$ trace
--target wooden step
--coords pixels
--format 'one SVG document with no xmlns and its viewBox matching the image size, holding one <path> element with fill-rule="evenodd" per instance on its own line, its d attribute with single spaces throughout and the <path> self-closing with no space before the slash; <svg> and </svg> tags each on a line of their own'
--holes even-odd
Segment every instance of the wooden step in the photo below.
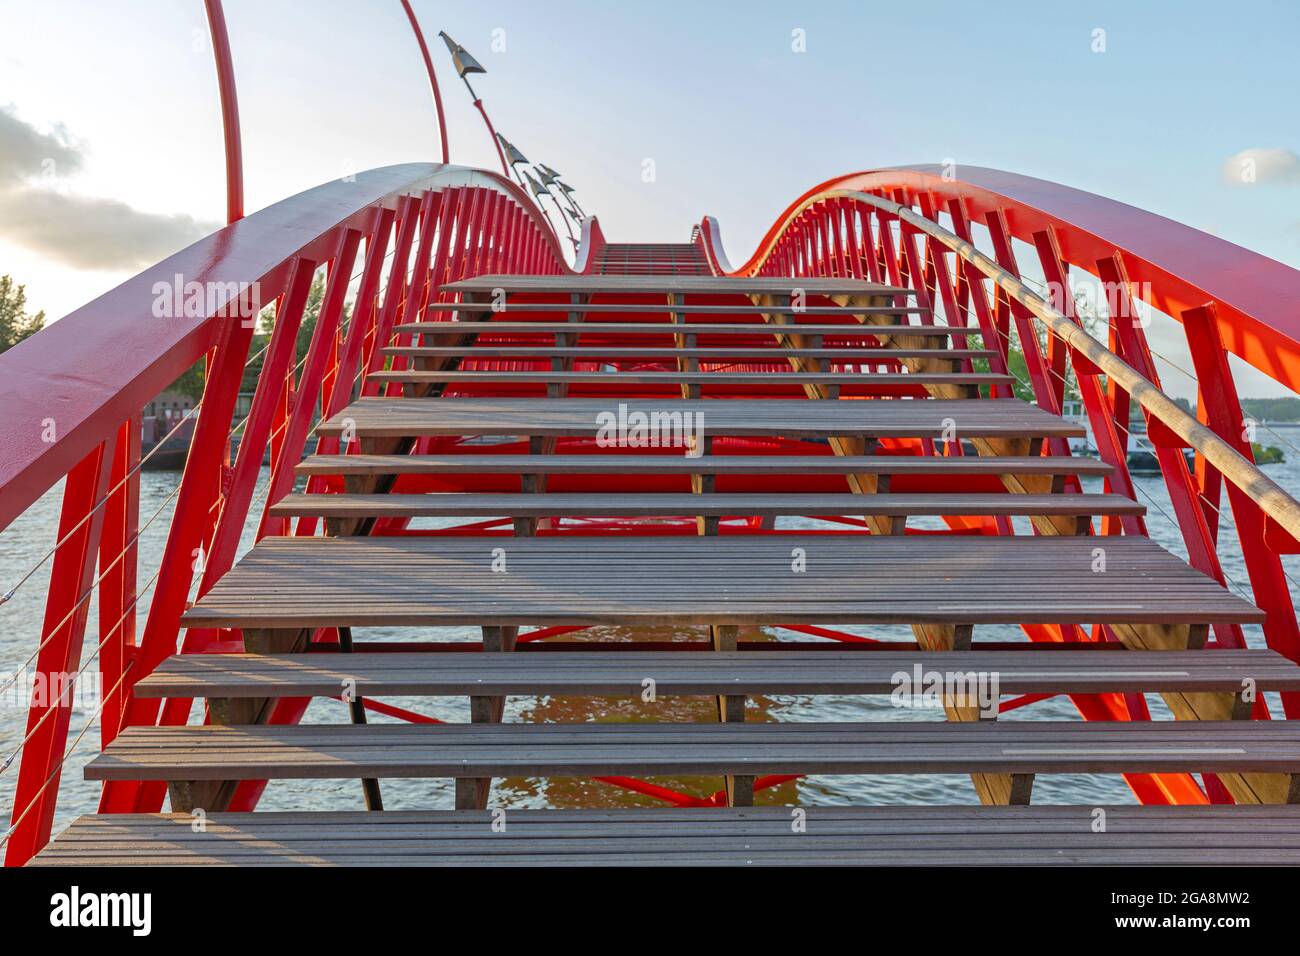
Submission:
<svg viewBox="0 0 1300 956">
<path fill-rule="evenodd" d="M 276 627 L 629 624 L 641 625 L 833 623 L 1147 623 L 1163 625 L 1263 621 L 1265 614 L 1145 538 L 1137 536 L 891 536 L 853 533 L 642 537 L 558 535 L 529 538 L 373 537 L 266 538 L 259 543 L 181 618 L 184 627 Z"/>
<path fill-rule="evenodd" d="M 192 781 L 266 779 L 447 778 L 700 775 L 1001 773 L 1006 774 L 1215 772 L 1300 774 L 1300 721 L 1105 721 L 896 721 L 865 723 L 689 723 L 257 725 L 130 726 L 84 766 L 88 780 Z"/>
<path fill-rule="evenodd" d="M 914 290 L 847 278 L 827 277 L 788 278 L 772 277 L 751 277 L 596 275 L 482 275 L 442 285 L 443 291 L 461 293 L 481 293 L 490 295 L 501 289 L 508 295 L 517 293 L 570 294 L 659 294 L 671 295 L 720 294 L 793 296 L 799 291 L 809 296 L 851 295 L 858 296 L 914 296 Z"/>
<path fill-rule="evenodd" d="M 797 307 L 786 305 L 722 304 L 671 304 L 667 302 L 618 303 L 558 302 L 510 302 L 495 312 L 490 304 L 468 302 L 436 303 L 429 306 L 430 310 L 438 312 L 500 315 L 506 313 L 564 313 L 585 315 L 598 314 L 630 314 L 663 313 L 687 315 L 728 315 L 752 317 L 773 314 L 793 316 L 841 316 L 850 317 L 864 315 L 902 316 L 912 314 L 929 314 L 931 310 L 921 306 L 902 306 L 894 304 L 878 306 L 850 306 L 824 305 Z"/>
<path fill-rule="evenodd" d="M 345 685 L 361 696 L 563 695 L 641 697 L 650 678 L 658 695 L 892 694 L 917 672 L 948 675 L 994 675 L 1001 695 L 1164 692 L 1240 692 L 1248 679 L 1258 691 L 1300 691 L 1300 667 L 1272 650 L 1131 651 L 1119 650 L 1061 650 L 1045 653 L 1033 648 L 1015 651 L 954 651 L 939 655 L 917 651 L 789 651 L 692 653 L 629 651 L 613 654 L 568 651 L 531 654 L 396 652 L 389 653 L 175 654 L 135 685 L 134 694 L 142 698 L 213 698 L 338 696 Z"/>
<path fill-rule="evenodd" d="M 970 387 L 1008 385 L 1016 381 L 1012 376 L 992 373 L 870 372 L 798 372 L 789 370 L 765 372 L 702 371 L 697 372 L 624 370 L 604 372 L 539 370 L 535 371 L 443 370 L 408 370 L 371 372 L 367 377 L 371 382 L 384 382 L 457 385 L 483 383 L 524 384 L 626 385 L 775 386 L 821 385 L 825 386 L 897 388 L 911 386 L 966 386 Z"/>
<path fill-rule="evenodd" d="M 271 507 L 270 514 L 278 517 L 311 515 L 330 518 L 511 516 L 516 517 L 660 517 L 690 515 L 708 516 L 869 515 L 894 517 L 960 515 L 966 516 L 1031 515 L 1078 517 L 1145 514 L 1145 507 L 1123 496 L 1112 494 L 1015 494 L 1011 493 L 863 494 L 666 493 L 557 493 L 289 494 Z"/>
<path fill-rule="evenodd" d="M 564 322 L 491 320 L 487 321 L 423 322 L 397 325 L 396 332 L 441 337 L 468 335 L 507 335 L 532 334 L 552 336 L 559 334 L 584 336 L 607 335 L 656 335 L 693 334 L 699 336 L 740 336 L 759 337 L 770 341 L 770 337 L 795 334 L 808 336 L 817 335 L 834 339 L 836 345 L 841 340 L 862 341 L 880 336 L 897 335 L 920 336 L 941 339 L 950 336 L 980 335 L 979 329 L 922 324 L 894 324 L 866 325 L 851 321 L 839 324 L 793 323 L 788 324 L 691 322 L 677 325 L 667 322 Z M 509 312 L 524 311 L 523 305 L 511 305 Z M 653 312 L 653 308 L 637 306 L 638 310 Z M 546 307 L 564 312 L 568 307 Z"/>
<path fill-rule="evenodd" d="M 756 348 L 697 348 L 650 347 L 640 348 L 587 346 L 577 347 L 557 347 L 537 345 L 476 345 L 463 347 L 413 346 L 396 346 L 383 349 L 382 354 L 417 359 L 471 358 L 480 359 L 562 359 L 607 362 L 633 360 L 657 361 L 696 360 L 729 360 L 756 363 L 785 363 L 787 370 L 789 358 L 830 360 L 840 364 L 863 364 L 896 363 L 905 358 L 950 361 L 990 358 L 994 352 L 975 349 L 815 348 L 788 348 L 776 345 Z"/>
<path fill-rule="evenodd" d="M 1111 475 L 1113 468 L 1099 459 L 1077 456 L 1007 456 L 871 455 L 867 456 L 803 455 L 701 455 L 693 458 L 682 454 L 640 455 L 611 453 L 602 454 L 335 455 L 312 455 L 296 466 L 298 474 L 321 475 L 478 474 L 711 474 L 722 475 L 819 474 L 931 475 L 954 476 L 1021 475 L 1077 475 L 1095 477 Z"/>
<path fill-rule="evenodd" d="M 347 432 L 359 438 L 487 435 L 598 436 L 613 416 L 643 414 L 671 424 L 674 416 L 684 421 L 688 411 L 708 435 L 755 436 L 795 438 L 861 437 L 878 438 L 1001 438 L 1084 437 L 1086 429 L 1018 399 L 931 399 L 911 401 L 816 401 L 800 399 L 734 400 L 475 398 L 391 398 L 361 398 L 316 428 L 319 435 L 336 436 Z"/>
<path fill-rule="evenodd" d="M 271 812 L 209 814 L 199 830 L 190 814 L 109 814 L 80 816 L 32 860 L 33 866 L 523 866 L 907 866 L 1300 865 L 1300 806 L 934 806 L 810 807 L 803 809 L 805 828 L 794 828 L 789 807 L 620 809 L 610 810 L 508 809 L 508 827 L 498 827 L 499 811 Z M 1104 811 L 1105 828 L 1097 829 L 1098 809 Z"/>
</svg>

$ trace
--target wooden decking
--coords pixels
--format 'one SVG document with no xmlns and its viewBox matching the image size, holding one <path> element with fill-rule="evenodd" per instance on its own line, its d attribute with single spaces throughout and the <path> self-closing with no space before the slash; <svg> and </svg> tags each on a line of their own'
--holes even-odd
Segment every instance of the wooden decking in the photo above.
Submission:
<svg viewBox="0 0 1300 956">
<path fill-rule="evenodd" d="M 851 279 L 735 279 L 658 273 L 699 263 L 690 252 L 646 248 L 607 257 L 610 272 L 644 265 L 649 275 L 479 276 L 446 287 L 460 299 L 397 318 L 392 340 L 378 343 L 363 395 L 318 427 L 322 447 L 296 467 L 306 486 L 268 504 L 266 536 L 182 616 L 182 627 L 242 632 L 245 654 L 174 655 L 135 687 L 137 697 L 206 700 L 208 725 L 128 727 L 85 768 L 89 780 L 166 781 L 175 814 L 81 817 L 36 858 L 36 864 L 513 865 L 1300 863 L 1300 729 L 1264 719 L 1263 693 L 1300 691 L 1300 667 L 1273 652 L 1204 646 L 1265 614 L 1143 535 L 1143 505 L 1110 487 L 1111 467 L 1068 452 L 1084 429 L 1010 395 L 998 352 L 974 330 L 942 325 L 905 290 Z M 510 811 L 507 834 L 489 828 L 494 777 L 707 777 L 722 785 L 708 808 Z M 809 807 L 805 832 L 792 832 L 789 809 L 764 807 L 764 775 L 968 773 L 983 807 Z M 1093 806 L 1030 806 L 1036 776 L 1062 773 L 1211 775 L 1241 806 L 1107 807 L 1108 825 L 1097 833 Z M 503 723 L 506 696 L 644 698 L 705 697 L 717 721 Z M 342 780 L 368 811 L 227 814 L 239 781 Z M 753 721 L 755 700 L 772 695 L 877 695 L 910 709 L 890 719 L 847 723 Z M 1159 694 L 1176 720 L 999 720 L 1009 697 L 1105 694 L 1115 717 L 1143 715 L 1144 694 Z M 765 644 L 739 629 L 870 627 L 908 624 L 915 641 L 863 645 Z M 469 698 L 470 723 L 366 723 L 366 702 L 387 697 Z M 455 809 L 383 810 L 384 779 L 454 779 Z M 273 721 L 279 701 L 339 697 L 339 721 L 306 725 Z M 546 650 L 548 628 L 622 627 L 631 644 L 595 639 Z M 475 627 L 482 643 L 442 643 L 423 629 Z M 1037 639 L 1008 649 L 1004 626 L 1017 624 Z M 669 640 L 644 628 L 694 630 L 699 640 Z M 420 629 L 394 641 L 382 628 Z"/>
<path fill-rule="evenodd" d="M 792 828 L 789 808 L 683 808 L 652 810 L 509 810 L 506 830 L 492 829 L 497 816 L 484 811 L 272 812 L 208 815 L 203 833 L 195 833 L 190 814 L 84 816 L 57 837 L 35 861 L 36 865 L 193 866 L 632 866 L 1230 866 L 1293 865 L 1300 851 L 1300 807 L 1031 806 L 808 807 L 804 831 Z M 1096 828 L 1097 810 L 1105 811 L 1106 827 Z"/>
<path fill-rule="evenodd" d="M 795 386 L 812 385 L 877 387 L 881 389 L 902 386 L 972 386 L 1009 385 L 1013 380 L 1010 376 L 981 373 L 926 373 L 830 372 L 714 372 L 632 371 L 598 372 L 463 370 L 439 371 L 415 369 L 372 373 L 371 379 L 378 382 L 405 382 L 426 384 L 535 383 L 587 384 L 744 385 Z"/>
<path fill-rule="evenodd" d="M 1106 572 L 1095 573 L 1096 538 L 1039 536 L 1013 540 L 989 536 L 828 536 L 580 537 L 564 535 L 527 538 L 343 537 L 269 539 L 253 550 L 182 618 L 185 626 L 262 628 L 594 624 L 657 626 L 702 624 L 1039 623 L 1058 622 L 1191 623 L 1260 621 L 1264 614 L 1144 538 L 1123 536 L 1106 541 Z M 504 564 L 494 569 L 494 549 L 503 549 Z M 797 571 L 800 551 L 807 565 Z"/>
<path fill-rule="evenodd" d="M 966 477 L 997 475 L 1083 475 L 1103 478 L 1111 473 L 1111 467 L 1098 459 L 1083 457 L 1023 456 L 914 456 L 892 455 L 852 456 L 823 455 L 817 456 L 702 455 L 694 457 L 668 453 L 653 455 L 606 454 L 520 455 L 493 453 L 457 455 L 312 455 L 296 466 L 300 475 L 375 475 L 463 473 L 472 474 L 665 474 L 757 475 L 781 471 L 805 475 L 872 474 L 882 476 L 948 475 Z"/>
<path fill-rule="evenodd" d="M 1300 730 L 1287 721 L 1198 722 L 1194 721 L 1115 722 L 1099 725 L 1077 721 L 882 722 L 864 723 L 534 723 L 131 727 L 86 766 L 88 780 L 222 781 L 232 779 L 299 779 L 556 777 L 612 775 L 871 774 L 1001 773 L 1006 774 L 1174 772 L 1269 772 L 1300 776 Z"/>
<path fill-rule="evenodd" d="M 444 288 L 449 292 L 494 294 L 499 289 L 509 295 L 535 293 L 568 295 L 575 294 L 648 294 L 653 295 L 726 294 L 793 296 L 798 289 L 809 296 L 854 296 L 880 298 L 897 295 L 912 296 L 912 290 L 854 279 L 809 277 L 791 280 L 774 277 L 722 278 L 710 276 L 680 275 L 653 276 L 641 275 L 484 275 L 447 284 Z"/>
<path fill-rule="evenodd" d="M 1095 515 L 1140 515 L 1146 508 L 1127 498 L 1113 494 L 1043 495 L 1017 494 L 874 494 L 867 498 L 851 494 L 684 494 L 662 493 L 642 495 L 614 494 L 402 494 L 289 495 L 270 509 L 273 516 L 313 515 L 337 518 L 380 517 L 465 517 L 499 515 L 514 517 L 666 517 L 687 515 L 775 517 L 789 515 L 843 515 L 866 509 L 873 515 L 895 517 L 958 515 L 1053 515 L 1087 519 Z"/>
<path fill-rule="evenodd" d="M 799 400 L 741 400 L 727 401 L 654 399 L 628 403 L 628 409 L 656 422 L 700 421 L 708 434 L 717 437 L 745 436 L 799 438 L 1001 438 L 1027 441 L 1045 437 L 1083 437 L 1086 430 L 1017 399 L 976 400 L 946 399 L 896 402 L 822 402 Z M 318 427 L 319 434 L 336 438 L 346 430 L 359 438 L 382 437 L 408 438 L 476 435 L 515 436 L 595 437 L 618 416 L 618 403 L 603 399 L 412 398 L 401 400 L 363 397 Z"/>
<path fill-rule="evenodd" d="M 933 667 L 936 661 L 919 651 L 720 651 L 707 654 L 630 650 L 614 654 L 568 651 L 533 654 L 441 654 L 424 652 L 203 655 L 177 655 L 137 685 L 137 696 L 219 698 L 265 696 L 269 687 L 289 697 L 335 696 L 344 685 L 365 696 L 445 696 L 494 695 L 637 696 L 650 678 L 661 695 L 773 694 L 890 695 L 899 687 L 899 675 Z M 1274 651 L 1244 651 L 1217 662 L 1213 653 L 1067 649 L 1046 654 L 1037 650 L 951 651 L 942 658 L 943 671 L 956 674 L 996 673 L 1001 694 L 1157 692 L 1161 691 L 1238 693 L 1248 679 L 1261 691 L 1300 691 L 1300 669 Z"/>
<path fill-rule="evenodd" d="M 453 337 L 540 335 L 551 337 L 558 335 L 573 336 L 580 340 L 612 335 L 662 338 L 682 334 L 723 337 L 734 342 L 737 337 L 768 342 L 793 335 L 829 337 L 839 344 L 854 343 L 873 348 L 879 338 L 894 335 L 907 335 L 931 340 L 980 335 L 978 330 L 935 325 L 884 323 L 862 324 L 855 320 L 832 324 L 798 321 L 773 325 L 762 320 L 765 314 L 826 316 L 830 313 L 845 314 L 843 309 L 818 310 L 811 308 L 795 313 L 791 310 L 749 307 L 742 312 L 732 307 L 696 307 L 670 310 L 678 314 L 732 315 L 743 314 L 754 321 L 729 323 L 691 321 L 682 323 L 625 321 L 620 322 L 584 321 L 580 323 L 539 321 L 517 322 L 506 320 L 409 323 L 398 325 L 394 331 L 422 335 L 437 340 Z M 606 314 L 617 306 L 569 306 L 544 306 L 549 311 L 579 315 L 594 311 Z M 514 306 L 507 315 L 543 307 Z M 900 310 L 884 306 L 881 315 L 897 316 Z M 656 310 L 638 305 L 636 315 Z M 657 310 L 667 314 L 671 311 L 664 307 Z M 475 311 L 482 312 L 482 306 L 474 306 Z"/>
<path fill-rule="evenodd" d="M 971 359 L 988 359 L 993 353 L 988 350 L 974 349 L 933 349 L 831 348 L 719 347 L 707 348 L 691 347 L 675 348 L 659 346 L 635 347 L 596 346 L 568 347 L 534 346 L 513 343 L 508 345 L 477 345 L 466 347 L 431 346 L 386 348 L 383 354 L 421 359 L 442 358 L 470 358 L 487 359 L 510 358 L 559 358 L 577 361 L 654 360 L 753 360 L 767 362 L 793 358 L 828 359 L 850 364 L 879 362 L 898 364 L 905 358 L 922 359 L 927 358 L 955 362 Z"/>
</svg>

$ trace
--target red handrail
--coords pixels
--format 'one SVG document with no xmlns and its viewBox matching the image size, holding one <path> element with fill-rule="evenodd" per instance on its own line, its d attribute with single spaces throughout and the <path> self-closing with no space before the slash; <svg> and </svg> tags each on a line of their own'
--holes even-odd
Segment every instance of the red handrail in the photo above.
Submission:
<svg viewBox="0 0 1300 956">
<path fill-rule="evenodd" d="M 1035 232 L 1054 230 L 1064 259 L 1096 275 L 1096 262 L 1122 253 L 1131 282 L 1154 291 L 1152 306 L 1178 319 L 1182 312 L 1215 302 L 1220 336 L 1226 349 L 1292 390 L 1300 391 L 1300 313 L 1294 305 L 1300 300 L 1300 271 L 1270 258 L 1165 217 L 1102 196 L 1049 181 L 996 169 L 970 166 L 951 168 L 923 164 L 866 171 L 836 177 L 814 187 L 794 201 L 776 220 L 747 262 L 734 270 L 722 268 L 723 273 L 746 275 L 756 268 L 772 245 L 788 213 L 812 196 L 833 190 L 859 190 L 898 199 L 899 191 L 910 198 L 926 197 L 936 210 L 946 211 L 950 202 L 962 203 L 968 220 L 979 221 L 1000 210 L 1013 237 L 1032 243 Z M 721 253 L 714 220 L 707 216 L 701 226 L 712 256 Z"/>
</svg>

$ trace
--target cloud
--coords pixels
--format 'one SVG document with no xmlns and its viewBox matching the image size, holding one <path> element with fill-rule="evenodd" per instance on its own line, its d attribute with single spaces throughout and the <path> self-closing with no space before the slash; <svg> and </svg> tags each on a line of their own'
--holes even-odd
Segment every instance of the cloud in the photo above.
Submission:
<svg viewBox="0 0 1300 956">
<path fill-rule="evenodd" d="M 186 214 L 166 215 L 143 212 L 117 200 L 63 193 L 44 189 L 11 189 L 0 191 L 0 221 L 4 222 L 4 236 L 35 251 L 83 269 L 140 269 L 157 262 L 215 230 L 218 224 L 201 222 Z"/>
<path fill-rule="evenodd" d="M 1229 185 L 1249 185 L 1257 183 L 1300 184 L 1300 156 L 1291 150 L 1278 148 L 1252 148 L 1240 151 L 1225 162 L 1221 169 L 1222 180 Z"/>
<path fill-rule="evenodd" d="M 141 211 L 116 199 L 88 196 L 49 187 L 50 182 L 83 169 L 84 147 L 61 126 L 45 133 L 18 118 L 11 108 L 0 107 L 0 220 L 3 238 L 80 269 L 123 270 L 144 268 L 214 231 L 220 224 L 198 220 L 187 214 L 166 215 Z"/>
<path fill-rule="evenodd" d="M 0 182 L 9 183 L 44 176 L 63 175 L 82 170 L 82 148 L 61 125 L 49 133 L 44 133 L 18 118 L 11 107 L 0 107 Z"/>
</svg>

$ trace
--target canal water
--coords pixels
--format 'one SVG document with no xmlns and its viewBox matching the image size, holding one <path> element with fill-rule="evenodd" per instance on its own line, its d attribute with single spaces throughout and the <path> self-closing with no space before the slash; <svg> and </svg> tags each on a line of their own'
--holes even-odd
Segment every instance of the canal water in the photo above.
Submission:
<svg viewBox="0 0 1300 956">
<path fill-rule="evenodd" d="M 0 609 L 0 687 L 29 665 L 38 643 L 50 562 L 46 561 L 26 582 L 18 583 L 44 557 L 54 542 L 62 486 L 54 488 L 0 536 L 0 591 L 18 590 Z M 966 775 L 887 776 L 812 776 L 761 791 L 756 800 L 761 804 L 977 803 Z M 516 697 L 508 700 L 507 721 L 710 721 L 716 718 L 712 699 L 662 697 L 653 704 L 634 699 Z M 895 721 L 943 719 L 940 711 L 895 708 L 886 697 L 773 696 L 752 702 L 749 719 L 787 721 Z M 509 807 L 650 805 L 656 802 L 601 782 L 583 779 L 510 779 L 493 787 L 492 805 Z M 82 778 L 82 768 L 99 748 L 98 697 L 89 681 L 72 718 L 68 745 L 81 736 L 65 764 L 55 831 L 75 815 L 95 810 L 99 788 Z M 143 589 L 157 569 L 174 506 L 179 472 L 142 473 L 141 522 L 152 520 L 140 539 L 140 584 Z M 359 781 L 273 781 L 260 804 L 263 809 L 360 809 L 363 805 Z M 1131 803 L 1135 798 L 1117 775 L 1063 775 L 1040 777 L 1035 786 L 1036 803 Z M 390 808 L 451 807 L 454 793 L 449 780 L 384 780 L 384 805 Z M 1151 536 L 1165 548 L 1186 557 L 1161 479 L 1137 478 Z M 1288 460 L 1265 471 L 1292 494 L 1300 498 L 1300 427 L 1272 426 L 1273 432 L 1261 429 L 1261 441 L 1283 447 Z M 25 735 L 26 700 L 12 688 L 0 694 L 0 766 L 12 756 Z M 1220 536 L 1225 571 L 1235 591 L 1248 595 L 1246 575 L 1227 504 Z M 440 630 L 372 629 L 358 632 L 358 640 L 474 639 L 474 628 Z M 468 703 L 463 699 L 394 699 L 389 702 L 448 721 L 468 721 Z M 1054 698 L 1009 712 L 1003 720 L 1074 719 L 1078 714 L 1067 698 Z M 345 704 L 317 699 L 308 710 L 308 722 L 346 722 Z M 0 772 L 0 821 L 12 815 L 17 761 Z M 719 789 L 720 779 L 660 779 L 655 782 L 703 795 Z M 635 640 L 637 635 L 621 629 L 593 629 L 565 638 L 583 640 Z M 908 627 L 848 628 L 881 639 L 911 639 Z M 978 636 L 1006 640 L 1023 639 L 1018 627 L 983 628 Z M 91 603 L 84 664 L 98 643 L 96 606 Z M 699 640 L 703 633 L 662 631 L 649 636 L 662 640 Z M 797 639 L 798 635 L 755 630 L 742 639 Z M 1286 558 L 1290 578 L 1300 581 L 1300 558 Z M 1250 646 L 1264 646 L 1259 627 L 1245 630 Z M 1158 697 L 1148 697 L 1154 717 L 1168 716 Z M 138 609 L 138 630 L 142 632 L 149 591 Z M 268 476 L 265 471 L 254 508 L 260 508 Z M 382 723 L 390 718 L 371 714 L 369 720 Z M 1300 603 L 1300 589 L 1292 584 L 1293 597 Z M 241 546 L 252 547 L 251 531 Z M 93 678 L 93 659 L 85 673 Z"/>
</svg>

